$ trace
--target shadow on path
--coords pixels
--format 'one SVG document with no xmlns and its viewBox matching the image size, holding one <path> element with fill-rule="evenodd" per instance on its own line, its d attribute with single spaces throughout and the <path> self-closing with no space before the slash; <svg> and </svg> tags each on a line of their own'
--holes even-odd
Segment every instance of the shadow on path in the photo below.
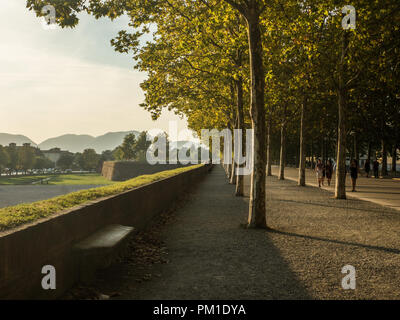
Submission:
<svg viewBox="0 0 400 320">
<path fill-rule="evenodd" d="M 305 239 L 314 240 L 339 244 L 358 247 L 363 248 L 391 253 L 400 254 L 400 250 L 399 249 L 383 247 L 379 246 L 368 245 L 359 243 L 352 242 L 348 242 L 339 240 L 324 238 L 313 236 L 304 235 L 288 232 L 281 231 L 272 229 L 270 229 L 269 232 L 283 235 L 292 237 L 296 237 Z"/>
<path fill-rule="evenodd" d="M 269 233 L 265 230 L 246 229 L 240 226 L 240 222 L 246 222 L 248 205 L 245 199 L 234 196 L 234 186 L 228 184 L 225 174 L 221 166 L 215 166 L 209 175 L 193 189 L 186 204 L 175 212 L 174 221 L 166 225 L 161 234 L 161 239 L 168 249 L 168 264 L 156 264 L 148 268 L 145 272 L 158 275 L 158 277 L 152 277 L 150 281 L 137 283 L 134 275 L 130 277 L 119 273 L 112 275 L 120 278 L 118 282 L 125 284 L 119 298 L 126 299 L 310 299 L 311 297 L 303 285 L 292 271 L 273 242 Z M 137 272 L 131 268 L 132 273 Z"/>
</svg>

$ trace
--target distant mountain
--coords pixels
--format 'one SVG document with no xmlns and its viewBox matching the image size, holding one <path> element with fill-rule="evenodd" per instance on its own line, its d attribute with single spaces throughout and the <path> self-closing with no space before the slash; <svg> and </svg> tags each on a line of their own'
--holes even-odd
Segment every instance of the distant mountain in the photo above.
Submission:
<svg viewBox="0 0 400 320">
<path fill-rule="evenodd" d="M 37 144 L 27 137 L 22 135 L 17 135 L 4 133 L 0 133 L 0 145 L 4 146 L 8 146 L 11 143 L 15 143 L 19 146 L 23 145 L 25 143 L 29 143 L 33 146 L 37 146 L 35 145 Z"/>
<path fill-rule="evenodd" d="M 134 133 L 137 137 L 140 133 L 137 131 L 128 131 L 124 132 L 112 132 L 96 137 L 88 135 L 84 135 L 68 134 L 53 138 L 48 139 L 38 145 L 41 150 L 48 150 L 52 148 L 58 148 L 72 152 L 83 152 L 85 149 L 90 148 L 95 149 L 98 154 L 106 150 L 112 150 L 118 146 L 122 143 L 125 136 L 130 133 Z"/>
<path fill-rule="evenodd" d="M 72 152 L 81 152 L 85 149 L 89 148 L 93 148 L 92 146 L 94 142 L 95 138 L 89 135 L 84 135 L 66 134 L 61 136 L 53 138 L 48 139 L 38 145 L 41 150 L 48 150 L 54 148 L 58 148 Z"/>
<path fill-rule="evenodd" d="M 134 133 L 137 138 L 141 132 L 134 131 L 110 132 L 97 137 L 94 137 L 90 135 L 67 134 L 60 136 L 48 139 L 39 144 L 38 147 L 42 150 L 48 150 L 54 148 L 58 148 L 75 153 L 78 152 L 82 152 L 87 148 L 95 149 L 98 154 L 106 150 L 112 150 L 122 144 L 124 138 L 127 134 Z M 15 143 L 20 146 L 24 143 L 29 143 L 33 146 L 37 146 L 34 142 L 26 136 L 0 133 L 0 145 L 6 146 L 10 143 Z M 200 147 L 200 143 L 189 141 L 175 141 L 171 142 L 171 149 L 180 149 L 184 147 L 190 148 L 193 143 L 196 147 Z"/>
<path fill-rule="evenodd" d="M 137 139 L 140 134 L 140 132 L 136 131 L 129 131 L 125 132 L 110 132 L 101 136 L 97 137 L 94 142 L 93 147 L 96 151 L 99 150 L 112 150 L 116 148 L 117 146 L 121 145 L 125 136 L 131 133 L 135 134 L 135 135 Z"/>
</svg>

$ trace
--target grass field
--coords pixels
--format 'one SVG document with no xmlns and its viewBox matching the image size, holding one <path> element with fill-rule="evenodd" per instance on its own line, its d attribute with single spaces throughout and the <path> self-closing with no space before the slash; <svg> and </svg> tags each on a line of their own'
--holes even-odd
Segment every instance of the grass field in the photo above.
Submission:
<svg viewBox="0 0 400 320">
<path fill-rule="evenodd" d="M 0 177 L 0 185 L 22 185 L 31 184 L 40 180 L 50 178 L 48 182 L 49 185 L 109 185 L 115 183 L 106 179 L 99 174 L 93 173 L 94 174 L 87 173 L 89 174 L 72 174 L 50 175 L 21 176 L 4 177 Z"/>
</svg>

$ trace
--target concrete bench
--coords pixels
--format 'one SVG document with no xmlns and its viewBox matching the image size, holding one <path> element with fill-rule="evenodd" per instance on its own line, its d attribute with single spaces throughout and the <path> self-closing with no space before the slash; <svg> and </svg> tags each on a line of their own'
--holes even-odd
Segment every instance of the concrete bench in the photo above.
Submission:
<svg viewBox="0 0 400 320">
<path fill-rule="evenodd" d="M 133 234 L 135 229 L 131 227 L 114 224 L 113 225 L 109 225 L 101 229 L 74 245 L 74 251 L 78 266 L 79 272 L 79 280 L 84 283 L 91 282 L 95 277 L 96 270 L 103 269 L 110 265 L 112 261 L 116 259 L 121 252 L 126 246 L 127 241 Z"/>
</svg>

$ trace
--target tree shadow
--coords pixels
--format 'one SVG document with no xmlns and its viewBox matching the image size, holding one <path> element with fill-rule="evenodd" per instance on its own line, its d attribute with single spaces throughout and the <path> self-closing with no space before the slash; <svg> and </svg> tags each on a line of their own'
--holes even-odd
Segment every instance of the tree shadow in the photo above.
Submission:
<svg viewBox="0 0 400 320">
<path fill-rule="evenodd" d="M 387 211 L 392 209 L 386 207 L 382 207 L 382 209 L 378 210 L 379 209 L 365 208 L 358 208 L 353 206 L 351 207 L 347 206 L 331 205 L 324 203 L 319 203 L 302 201 L 286 199 L 275 199 L 274 197 L 273 201 L 282 202 L 295 203 L 307 205 L 317 206 L 335 208 L 348 210 L 348 209 L 361 211 L 364 212 L 373 212 L 382 213 L 383 210 Z M 344 199 L 344 200 L 345 201 L 356 202 L 364 202 L 363 200 L 359 199 Z M 344 201 L 340 200 L 334 200 L 337 201 Z"/>
<path fill-rule="evenodd" d="M 320 237 L 305 235 L 282 231 L 281 231 L 274 229 L 269 229 L 268 232 L 293 237 L 301 238 L 310 240 L 314 240 L 332 243 L 350 246 L 353 246 L 367 249 L 381 251 L 389 253 L 400 254 L 400 249 L 382 247 L 380 246 L 376 246 L 364 244 L 353 242 L 348 242 L 339 240 L 331 239 L 324 238 Z"/>
</svg>

